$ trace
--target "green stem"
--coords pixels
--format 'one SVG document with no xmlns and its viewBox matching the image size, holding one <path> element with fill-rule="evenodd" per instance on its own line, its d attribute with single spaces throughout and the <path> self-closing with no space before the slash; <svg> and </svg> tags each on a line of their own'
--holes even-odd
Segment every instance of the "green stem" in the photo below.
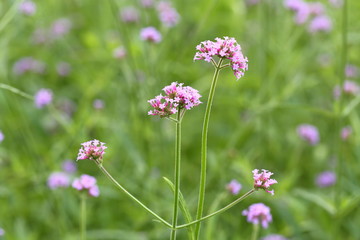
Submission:
<svg viewBox="0 0 360 240">
<path fill-rule="evenodd" d="M 81 216 L 80 223 L 81 240 L 86 240 L 86 203 L 87 197 L 85 192 L 83 192 L 81 196 Z"/>
<path fill-rule="evenodd" d="M 21 96 L 28 99 L 33 101 L 34 99 L 34 97 L 16 88 L 6 84 L 0 83 L 0 88 L 3 89 L 7 90 L 13 93 Z"/>
<path fill-rule="evenodd" d="M 139 200 L 130 193 L 121 185 L 113 178 L 107 170 L 103 167 L 101 163 L 97 162 L 96 162 L 101 171 L 120 189 L 121 190 L 129 197 L 143 208 L 157 219 L 166 226 L 170 228 L 172 228 L 172 225 L 165 220 L 159 216 L 146 206 Z"/>
<path fill-rule="evenodd" d="M 175 181 L 174 200 L 174 204 L 173 217 L 171 235 L 170 240 L 175 240 L 176 238 L 176 229 L 178 214 L 179 193 L 180 189 L 180 175 L 181 155 L 181 112 L 179 108 L 178 110 L 177 116 L 176 131 L 175 152 L 175 171 L 174 175 Z"/>
<path fill-rule="evenodd" d="M 216 85 L 220 70 L 220 67 L 224 59 L 220 58 L 218 64 L 214 64 L 215 68 L 215 72 L 212 81 L 208 98 L 204 119 L 202 132 L 202 136 L 201 159 L 201 171 L 200 178 L 199 197 L 198 202 L 196 220 L 200 220 L 202 216 L 204 203 L 205 194 L 206 176 L 206 172 L 207 142 L 207 138 L 208 128 L 210 117 L 211 108 L 214 96 Z M 200 221 L 196 224 L 195 231 L 195 239 L 199 239 L 200 227 L 201 224 Z"/>
<path fill-rule="evenodd" d="M 231 208 L 241 201 L 245 199 L 245 198 L 249 196 L 257 190 L 253 189 L 252 189 L 236 200 L 224 207 L 210 214 L 199 219 L 186 224 L 180 225 L 176 227 L 176 229 L 180 229 L 185 228 L 198 223 L 211 217 L 221 213 Z"/>
<path fill-rule="evenodd" d="M 259 232 L 259 224 L 253 224 L 253 230 L 251 240 L 257 240 Z"/>
</svg>

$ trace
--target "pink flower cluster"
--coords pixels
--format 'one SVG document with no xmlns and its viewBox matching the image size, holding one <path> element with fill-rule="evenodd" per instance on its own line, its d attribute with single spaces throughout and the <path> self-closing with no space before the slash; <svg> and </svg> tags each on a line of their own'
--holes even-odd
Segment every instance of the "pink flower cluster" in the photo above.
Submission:
<svg viewBox="0 0 360 240">
<path fill-rule="evenodd" d="M 54 172 L 48 177 L 47 184 L 50 189 L 62 188 L 67 187 L 70 185 L 70 177 L 67 173 L 63 172 Z"/>
<path fill-rule="evenodd" d="M 96 179 L 93 177 L 89 175 L 83 174 L 85 175 L 81 175 L 80 178 L 74 180 L 71 186 L 79 191 L 88 191 L 88 193 L 90 196 L 97 197 L 101 194 L 100 193 L 98 186 L 96 184 Z"/>
<path fill-rule="evenodd" d="M 233 180 L 228 184 L 227 184 L 226 188 L 231 194 L 236 195 L 239 193 L 242 187 L 242 186 L 238 181 L 234 179 L 235 180 Z"/>
<path fill-rule="evenodd" d="M 24 74 L 28 72 L 31 72 L 40 74 L 44 73 L 45 69 L 45 64 L 42 62 L 31 57 L 24 57 L 17 61 L 13 66 L 13 71 L 16 75 L 20 75 Z"/>
<path fill-rule="evenodd" d="M 360 92 L 360 86 L 355 82 L 350 80 L 346 80 L 343 85 L 342 88 L 338 85 L 335 86 L 333 92 L 335 100 L 336 99 L 338 99 L 341 95 L 343 91 L 345 94 L 355 96 L 359 94 Z"/>
<path fill-rule="evenodd" d="M 172 27 L 176 25 L 179 21 L 180 17 L 176 9 L 172 7 L 171 3 L 166 1 L 162 1 L 158 4 L 157 8 L 159 16 L 160 19 L 163 24 L 168 27 Z"/>
<path fill-rule="evenodd" d="M 330 18 L 325 14 L 325 8 L 323 4 L 319 2 L 309 2 L 302 0 L 285 0 L 284 3 L 285 7 L 295 12 L 295 20 L 296 24 L 303 24 L 307 22 L 310 17 L 315 16 L 309 21 L 311 21 L 308 27 L 308 32 L 313 33 L 322 31 L 325 32 L 329 32 L 332 28 L 332 22 Z"/>
<path fill-rule="evenodd" d="M 252 170 L 254 182 L 254 187 L 256 190 L 260 189 L 264 189 L 264 190 L 272 195 L 274 195 L 274 190 L 269 191 L 270 186 L 277 183 L 278 182 L 274 179 L 271 179 L 271 176 L 274 174 L 264 169 L 259 174 L 259 170 L 257 169 Z"/>
<path fill-rule="evenodd" d="M 187 86 L 183 86 L 183 83 L 172 82 L 172 84 L 163 88 L 164 93 L 165 91 L 165 96 L 161 95 L 161 94 L 152 99 L 148 101 L 153 108 L 154 106 L 154 110 L 151 110 L 147 113 L 150 115 L 157 115 L 161 117 L 167 117 L 178 112 L 178 110 L 184 109 L 189 110 L 194 107 L 199 105 L 202 102 L 199 100 L 201 96 L 198 91 L 191 87 Z"/>
<path fill-rule="evenodd" d="M 249 208 L 243 211 L 242 214 L 243 216 L 247 216 L 247 221 L 254 224 L 259 224 L 260 222 L 263 228 L 267 228 L 269 223 L 272 222 L 272 216 L 270 212 L 270 208 L 264 204 L 262 203 L 257 203 L 249 206 Z"/>
<path fill-rule="evenodd" d="M 47 105 L 48 105 L 52 102 L 52 98 L 53 94 L 51 90 L 49 89 L 40 89 L 35 95 L 34 99 L 36 107 L 40 109 Z"/>
<path fill-rule="evenodd" d="M 309 124 L 303 124 L 298 126 L 297 131 L 298 135 L 304 140 L 308 142 L 308 143 L 312 145 L 316 145 L 319 142 L 320 138 L 319 133 L 317 127 L 314 126 Z"/>
<path fill-rule="evenodd" d="M 162 36 L 160 32 L 154 27 L 150 27 L 143 28 L 140 33 L 140 36 L 142 40 L 151 42 L 156 43 L 157 43 L 161 42 L 162 38 Z"/>
<path fill-rule="evenodd" d="M 94 139 L 94 140 L 89 141 L 81 144 L 82 146 L 79 151 L 78 155 L 77 160 L 86 160 L 86 159 L 90 160 L 94 160 L 97 162 L 101 162 L 105 153 L 106 146 L 105 145 L 104 147 L 105 143 L 103 143 L 98 140 Z"/>
<path fill-rule="evenodd" d="M 27 0 L 23 2 L 19 5 L 19 10 L 22 14 L 30 16 L 35 14 L 36 10 L 36 5 L 33 1 Z"/>
<path fill-rule="evenodd" d="M 206 62 L 210 62 L 214 56 L 218 56 L 220 58 L 230 59 L 230 64 L 236 78 L 239 79 L 244 75 L 244 71 L 248 69 L 248 63 L 247 65 L 248 60 L 243 54 L 241 50 L 241 46 L 238 44 L 234 38 L 224 37 L 223 39 L 219 38 L 215 38 L 216 42 L 208 40 L 202 42 L 196 47 L 197 51 L 194 57 L 194 61 L 197 60 L 205 60 Z"/>
</svg>

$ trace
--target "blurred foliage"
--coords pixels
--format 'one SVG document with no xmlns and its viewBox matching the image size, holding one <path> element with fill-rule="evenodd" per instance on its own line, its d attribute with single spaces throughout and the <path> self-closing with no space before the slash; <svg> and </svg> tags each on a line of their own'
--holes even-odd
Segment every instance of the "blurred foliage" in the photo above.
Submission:
<svg viewBox="0 0 360 240">
<path fill-rule="evenodd" d="M 305 27 L 293 23 L 293 14 L 283 7 L 283 1 L 265 0 L 251 6 L 242 1 L 193 0 L 171 1 L 181 16 L 179 24 L 171 28 L 162 27 L 154 8 L 144 9 L 138 1 L 122 0 L 91 1 L 77 0 L 60 1 L 54 0 L 36 1 L 37 9 L 33 16 L 25 16 L 17 10 L 21 1 L 1 0 L 0 8 L 0 83 L 7 84 L 33 96 L 41 88 L 50 88 L 54 94 L 54 103 L 43 109 L 37 109 L 32 101 L 0 88 L 0 129 L 6 138 L 0 144 L 0 225 L 6 232 L 5 239 L 60 239 L 65 240 L 78 239 L 80 199 L 73 188 L 50 190 L 46 184 L 49 173 L 61 170 L 61 163 L 66 159 L 75 159 L 81 143 L 96 138 L 108 144 L 104 165 L 127 189 L 170 222 L 172 207 L 172 192 L 162 177 L 173 179 L 174 134 L 175 127 L 172 122 L 148 116 L 149 105 L 147 101 L 160 93 L 162 88 L 174 81 L 182 82 L 199 90 L 205 103 L 213 72 L 211 64 L 193 61 L 195 46 L 202 41 L 224 36 L 236 37 L 249 61 L 249 71 L 237 82 L 230 69 L 221 71 L 210 121 L 207 189 L 205 212 L 219 208 L 236 198 L 226 192 L 225 186 L 233 178 L 243 183 L 243 193 L 252 187 L 251 169 L 264 168 L 274 172 L 279 184 L 275 185 L 276 196 L 272 197 L 264 192 L 258 192 L 229 211 L 202 224 L 202 239 L 249 239 L 252 227 L 240 213 L 252 203 L 262 202 L 271 207 L 273 220 L 268 229 L 261 230 L 260 237 L 272 233 L 281 234 L 291 239 L 360 239 L 358 206 L 360 201 L 359 175 L 360 141 L 360 119 L 358 113 L 359 96 L 342 98 L 337 102 L 333 97 L 333 87 L 342 82 L 342 9 L 331 7 L 327 1 L 322 1 L 333 21 L 333 30 L 329 33 L 309 34 Z M 89 174 L 97 177 L 101 195 L 88 201 L 88 239 L 167 239 L 170 232 L 120 192 L 101 174 L 92 162 L 79 161 L 76 175 Z M 204 104 L 186 113 L 183 124 L 182 167 L 181 188 L 191 212 L 195 216 L 200 166 L 200 144 L 202 120 L 205 108 Z M 360 67 L 360 1 L 348 1 L 347 62 Z M 33 39 L 36 29 L 49 29 L 56 19 L 68 18 L 72 24 L 69 34 L 41 44 L 35 44 Z M 13 71 L 13 65 L 20 59 L 29 56 L 44 62 L 47 68 L 43 74 L 29 73 L 17 76 Z M 297 136 L 296 127 L 304 122 L 318 126 L 321 140 L 319 144 L 310 147 Z M 320 189 L 314 184 L 317 174 L 327 169 L 340 173 L 336 186 Z M 153 25 L 162 32 L 163 40 L 158 44 L 143 42 L 139 36 L 140 29 Z M 140 12 L 140 20 L 136 23 L 123 23 L 119 17 L 119 11 L 127 6 L 135 6 Z M 58 62 L 68 62 L 71 67 L 70 75 L 62 77 L 55 72 Z M 347 141 L 340 140 L 340 129 L 348 124 L 354 131 Z M 124 59 L 113 58 L 113 49 L 122 45 L 128 53 Z M 95 109 L 92 102 L 99 98 L 105 102 L 104 109 Z M 180 230 L 178 239 L 186 239 L 186 230 Z M 181 215 L 179 222 L 185 221 Z"/>
</svg>

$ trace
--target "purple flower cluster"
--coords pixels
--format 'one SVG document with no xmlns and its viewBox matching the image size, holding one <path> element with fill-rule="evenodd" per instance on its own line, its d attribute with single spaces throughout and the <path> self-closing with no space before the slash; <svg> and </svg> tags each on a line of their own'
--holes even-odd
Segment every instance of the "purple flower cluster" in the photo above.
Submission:
<svg viewBox="0 0 360 240">
<path fill-rule="evenodd" d="M 63 188 L 65 188 L 69 186 L 70 184 L 70 176 L 67 174 L 63 172 L 55 172 L 51 174 L 50 174 L 49 178 L 48 176 L 47 184 L 50 189 Z"/>
<path fill-rule="evenodd" d="M 341 134 L 340 134 L 342 139 L 345 141 L 349 138 L 352 133 L 352 128 L 349 126 L 347 126 L 341 129 Z"/>
<path fill-rule="evenodd" d="M 120 13 L 120 17 L 123 22 L 128 23 L 135 23 L 139 21 L 139 14 L 138 10 L 134 7 L 133 6 L 129 6 L 121 9 Z"/>
<path fill-rule="evenodd" d="M 203 60 L 210 63 L 214 56 L 218 56 L 220 58 L 230 59 L 230 64 L 236 78 L 239 79 L 244 75 L 244 71 L 248 69 L 248 63 L 247 65 L 248 60 L 243 54 L 241 50 L 241 46 L 238 44 L 234 38 L 224 37 L 223 39 L 219 38 L 215 38 L 216 42 L 208 40 L 202 42 L 196 47 L 197 51 L 194 57 L 194 61 L 197 60 Z"/>
<path fill-rule="evenodd" d="M 34 98 L 35 104 L 37 108 L 42 108 L 47 105 L 49 105 L 52 101 L 52 91 L 48 89 L 40 89 L 36 94 Z"/>
<path fill-rule="evenodd" d="M 69 63 L 65 62 L 59 62 L 56 66 L 56 70 L 59 76 L 64 77 L 69 75 L 71 71 L 71 67 Z"/>
<path fill-rule="evenodd" d="M 125 48 L 122 46 L 118 47 L 113 50 L 113 57 L 117 59 L 121 59 L 125 58 L 127 53 Z"/>
<path fill-rule="evenodd" d="M 351 64 L 347 64 L 345 67 L 345 76 L 348 78 L 354 78 L 359 76 L 359 68 L 356 66 Z"/>
<path fill-rule="evenodd" d="M 77 171 L 77 167 L 73 160 L 65 160 L 62 165 L 62 168 L 65 173 L 71 174 L 76 172 Z"/>
<path fill-rule="evenodd" d="M 336 174 L 334 172 L 330 171 L 326 171 L 321 173 L 316 177 L 316 185 L 322 188 L 331 186 L 335 184 L 336 180 Z"/>
<path fill-rule="evenodd" d="M 93 102 L 93 107 L 98 110 L 103 109 L 105 106 L 105 104 L 103 100 L 99 99 L 95 99 Z"/>
<path fill-rule="evenodd" d="M 103 156 L 105 153 L 106 146 L 105 145 L 104 147 L 105 143 L 103 143 L 98 140 L 94 139 L 94 140 L 89 141 L 81 144 L 82 146 L 79 151 L 78 155 L 77 160 L 86 160 L 86 159 L 90 160 L 94 160 L 97 162 L 102 162 Z"/>
<path fill-rule="evenodd" d="M 22 14 L 30 16 L 35 14 L 36 10 L 36 5 L 33 1 L 27 0 L 23 2 L 19 5 L 19 10 Z"/>
<path fill-rule="evenodd" d="M 309 144 L 314 145 L 318 143 L 320 139 L 319 133 L 317 128 L 315 126 L 308 124 L 303 124 L 297 127 L 297 132 L 300 137 L 304 140 L 308 142 Z"/>
<path fill-rule="evenodd" d="M 288 239 L 281 235 L 277 234 L 271 234 L 266 236 L 262 238 L 260 239 L 262 240 L 288 240 Z"/>
<path fill-rule="evenodd" d="M 0 236 L 4 236 L 5 234 L 5 230 L 1 228 L 0 229 Z"/>
<path fill-rule="evenodd" d="M 322 31 L 325 32 L 329 32 L 332 28 L 332 22 L 330 18 L 325 14 L 325 8 L 323 4 L 319 2 L 309 2 L 302 0 L 285 0 L 284 3 L 285 7 L 295 12 L 295 22 L 300 25 L 306 23 L 310 18 L 310 23 L 308 26 L 308 30 L 310 33 L 314 33 Z"/>
<path fill-rule="evenodd" d="M 336 99 L 338 99 L 341 95 L 343 91 L 346 95 L 350 95 L 355 96 L 359 94 L 360 92 L 360 87 L 356 82 L 349 80 L 345 80 L 347 81 L 344 81 L 342 88 L 338 85 L 335 86 L 333 92 L 335 100 Z"/>
<path fill-rule="evenodd" d="M 250 205 L 248 209 L 243 211 L 242 214 L 243 216 L 247 216 L 247 221 L 254 224 L 259 224 L 260 222 L 263 228 L 267 228 L 269 223 L 272 222 L 272 216 L 270 212 L 270 208 L 262 203 L 258 203 Z"/>
<path fill-rule="evenodd" d="M 226 188 L 231 194 L 236 195 L 239 193 L 242 187 L 242 186 L 237 180 L 233 180 L 228 184 L 227 183 Z"/>
<path fill-rule="evenodd" d="M 176 25 L 179 21 L 180 17 L 176 9 L 172 7 L 171 3 L 166 1 L 162 1 L 158 4 L 157 8 L 159 16 L 160 21 L 166 26 L 168 27 L 172 27 Z"/>
<path fill-rule="evenodd" d="M 44 44 L 60 38 L 68 34 L 71 29 L 73 24 L 71 20 L 67 18 L 61 18 L 56 20 L 55 20 L 49 28 L 39 28 L 34 31 L 32 38 L 33 43 L 36 44 Z"/>
<path fill-rule="evenodd" d="M 5 137 L 1 130 L 0 131 L 0 144 L 5 138 Z"/>
<path fill-rule="evenodd" d="M 172 84 L 163 88 L 164 93 L 165 91 L 165 96 L 161 95 L 161 94 L 152 99 L 148 101 L 153 108 L 154 106 L 154 110 L 151 110 L 147 113 L 150 115 L 157 115 L 161 117 L 168 117 L 173 114 L 177 113 L 179 109 L 180 110 L 184 109 L 189 110 L 194 107 L 199 105 L 202 102 L 199 100 L 201 96 L 198 91 L 191 87 L 187 86 L 183 86 L 183 83 L 172 82 Z"/>
<path fill-rule="evenodd" d="M 162 36 L 160 32 L 154 27 L 150 27 L 143 28 L 140 33 L 140 36 L 142 40 L 151 42 L 156 43 L 157 43 L 161 42 L 162 38 Z"/>
<path fill-rule="evenodd" d="M 274 174 L 264 169 L 261 170 L 263 171 L 259 173 L 259 170 L 257 169 L 252 170 L 254 182 L 254 187 L 256 190 L 261 189 L 262 189 L 271 194 L 272 195 L 274 195 L 274 190 L 269 191 L 270 186 L 274 184 L 278 183 L 275 179 L 271 179 L 271 176 Z"/>
<path fill-rule="evenodd" d="M 17 61 L 13 66 L 13 71 L 16 75 L 20 75 L 24 74 L 28 72 L 31 72 L 40 74 L 44 73 L 45 69 L 45 64 L 42 62 L 35 59 L 31 57 L 24 57 Z"/>
<path fill-rule="evenodd" d="M 67 18 L 61 18 L 56 20 L 55 20 L 52 25 L 51 32 L 54 37 L 61 37 L 65 35 L 71 30 L 72 26 L 72 22 Z"/>
<path fill-rule="evenodd" d="M 89 175 L 84 174 L 80 176 L 80 178 L 75 179 L 72 184 L 72 187 L 78 190 L 79 191 L 87 191 L 90 196 L 94 197 L 98 197 L 100 194 L 99 188 L 98 187 L 96 183 L 96 178 L 93 177 Z"/>
</svg>

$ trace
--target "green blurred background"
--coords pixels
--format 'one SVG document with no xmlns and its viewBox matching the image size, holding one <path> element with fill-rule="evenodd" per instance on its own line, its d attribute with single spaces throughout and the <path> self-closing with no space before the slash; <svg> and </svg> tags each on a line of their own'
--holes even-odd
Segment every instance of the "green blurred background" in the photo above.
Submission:
<svg viewBox="0 0 360 240">
<path fill-rule="evenodd" d="M 243 186 L 241 194 L 252 188 L 252 170 L 265 168 L 275 173 L 274 177 L 280 184 L 274 185 L 275 197 L 260 191 L 230 210 L 205 222 L 202 226 L 201 239 L 212 240 L 250 239 L 252 227 L 240 213 L 250 205 L 261 201 L 270 207 L 274 219 L 268 229 L 261 229 L 260 237 L 273 233 L 281 234 L 291 239 L 360 239 L 359 216 L 360 190 L 359 145 L 360 122 L 358 107 L 360 96 L 344 96 L 336 101 L 333 96 L 334 87 L 343 82 L 344 63 L 360 66 L 360 1 L 348 0 L 346 46 L 343 45 L 343 9 L 334 7 L 327 1 L 321 1 L 334 25 L 329 33 L 308 33 L 306 25 L 298 25 L 293 22 L 294 13 L 284 7 L 283 0 L 264 0 L 252 5 L 240 0 L 178 0 L 170 2 L 180 15 L 180 22 L 171 28 L 163 26 L 157 15 L 156 7 L 145 8 L 137 1 L 36 0 L 36 13 L 29 17 L 18 10 L 21 1 L 0 0 L 0 83 L 9 85 L 33 96 L 41 88 L 52 89 L 54 96 L 52 104 L 42 109 L 36 108 L 33 101 L 5 89 L 0 89 L 0 130 L 5 137 L 0 146 L 0 227 L 6 231 L 3 239 L 79 239 L 79 195 L 72 187 L 49 190 L 46 180 L 53 171 L 61 171 L 61 163 L 68 158 L 75 161 L 80 143 L 97 138 L 108 146 L 103 164 L 128 190 L 170 222 L 172 214 L 172 192 L 161 177 L 173 178 L 175 126 L 173 122 L 146 115 L 151 108 L 147 101 L 160 93 L 163 87 L 177 80 L 198 89 L 206 102 L 214 67 L 202 61 L 193 62 L 196 45 L 202 41 L 224 36 L 235 37 L 249 60 L 249 69 L 238 82 L 230 69 L 221 70 L 212 110 L 209 132 L 207 193 L 205 203 L 206 214 L 237 198 L 226 191 L 226 184 L 236 178 Z M 78 161 L 76 176 L 87 174 L 97 177 L 101 195 L 88 201 L 88 239 L 167 239 L 170 232 L 115 188 L 91 161 Z M 181 189 L 194 216 L 196 211 L 200 165 L 201 132 L 205 103 L 187 113 L 183 121 Z M 65 18 L 71 22 L 71 30 L 62 36 L 42 43 L 34 43 L 34 34 L 37 29 L 50 29 L 55 20 Z M 13 72 L 14 63 L 27 55 L 45 63 L 47 69 L 41 74 L 28 72 L 20 75 Z M 297 126 L 304 123 L 315 125 L 319 129 L 320 142 L 313 146 L 300 139 L 296 131 Z M 139 36 L 140 29 L 152 25 L 162 33 L 162 41 L 157 44 L 142 41 Z M 328 170 L 337 172 L 337 184 L 320 189 L 315 183 L 316 175 Z M 127 6 L 135 6 L 140 16 L 136 23 L 123 22 L 118 13 Z M 59 62 L 66 62 L 72 67 L 67 77 L 57 74 L 56 67 Z M 340 137 L 340 128 L 350 125 L 353 131 L 349 139 L 344 142 Z M 121 45 L 128 52 L 123 59 L 114 58 L 113 51 Z M 104 103 L 104 109 L 94 109 L 93 101 L 100 98 Z M 187 239 L 186 230 L 180 230 L 178 239 Z M 359 81 L 359 75 L 351 80 Z M 344 51 L 348 58 L 343 61 Z"/>
</svg>

